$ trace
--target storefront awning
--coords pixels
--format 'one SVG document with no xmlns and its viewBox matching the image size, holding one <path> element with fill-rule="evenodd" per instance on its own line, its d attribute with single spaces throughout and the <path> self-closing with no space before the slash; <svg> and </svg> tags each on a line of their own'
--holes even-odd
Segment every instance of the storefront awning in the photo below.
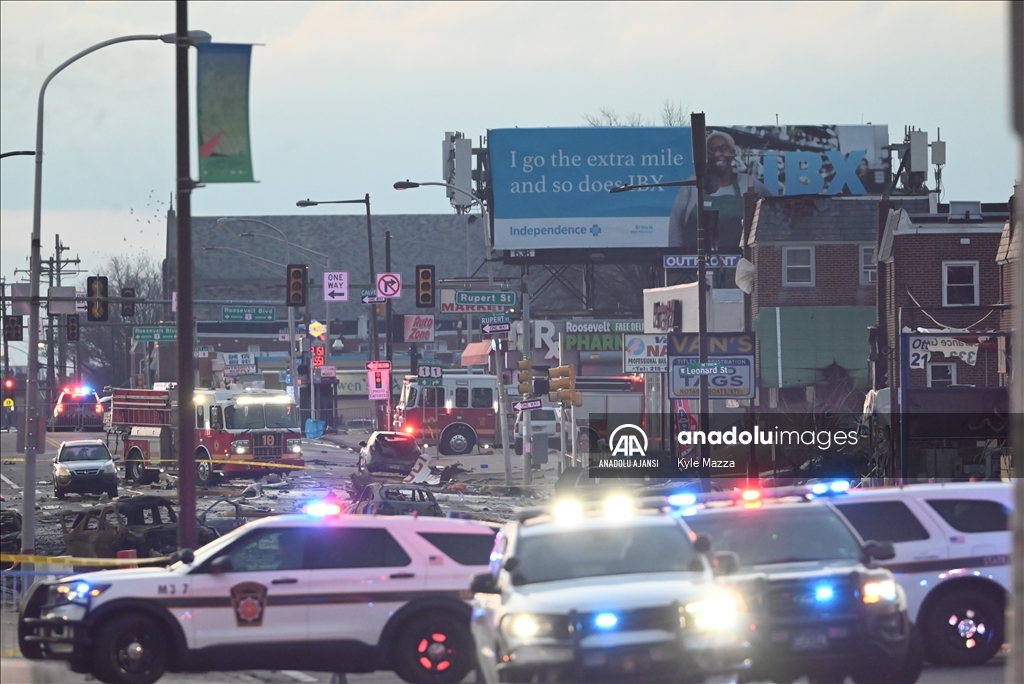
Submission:
<svg viewBox="0 0 1024 684">
<path fill-rule="evenodd" d="M 483 341 L 468 344 L 463 351 L 461 357 L 461 366 L 482 365 L 486 365 L 492 350 L 492 345 L 491 341 Z"/>
</svg>

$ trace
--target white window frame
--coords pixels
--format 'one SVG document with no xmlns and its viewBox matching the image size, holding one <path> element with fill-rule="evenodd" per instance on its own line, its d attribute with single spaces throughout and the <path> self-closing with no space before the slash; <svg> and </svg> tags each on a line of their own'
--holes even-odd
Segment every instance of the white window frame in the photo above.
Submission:
<svg viewBox="0 0 1024 684">
<path fill-rule="evenodd" d="M 877 264 L 875 260 L 875 247 L 872 245 L 861 245 L 859 248 L 859 263 L 860 285 L 874 285 L 877 281 Z"/>
<path fill-rule="evenodd" d="M 951 382 L 949 386 L 953 386 L 957 385 L 957 367 L 955 362 L 932 363 L 930 362 L 926 365 L 927 371 L 927 387 L 933 387 L 933 369 L 941 367 L 950 369 L 950 376 Z M 941 387 L 946 387 L 946 385 L 938 385 Z"/>
<path fill-rule="evenodd" d="M 815 250 L 813 245 L 806 246 L 791 246 L 782 248 L 782 283 L 784 287 L 814 287 L 816 282 L 815 259 Z M 809 265 L 810 271 L 810 282 L 790 282 L 788 276 L 789 271 L 788 256 L 790 252 L 796 252 L 798 251 L 807 251 L 810 255 Z M 793 268 L 808 268 L 804 265 L 794 265 Z"/>
<path fill-rule="evenodd" d="M 979 261 L 975 260 L 965 260 L 961 261 L 942 261 L 942 303 L 943 307 L 958 307 L 979 306 L 980 298 L 980 285 L 979 281 L 980 271 Z M 948 268 L 952 266 L 957 267 L 969 266 L 973 267 L 974 275 L 973 281 L 974 295 L 973 302 L 968 304 L 957 304 L 948 302 Z"/>
</svg>

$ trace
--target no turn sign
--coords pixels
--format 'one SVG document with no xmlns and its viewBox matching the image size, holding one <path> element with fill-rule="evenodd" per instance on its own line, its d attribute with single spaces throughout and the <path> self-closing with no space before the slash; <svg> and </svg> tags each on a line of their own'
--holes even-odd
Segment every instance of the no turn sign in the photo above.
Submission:
<svg viewBox="0 0 1024 684">
<path fill-rule="evenodd" d="M 400 298 L 402 286 L 401 273 L 377 273 L 376 287 L 378 296 L 389 299 L 392 298 Z"/>
<path fill-rule="evenodd" d="M 349 283 L 348 272 L 341 271 L 339 272 L 324 272 L 324 279 L 323 296 L 325 302 L 348 301 L 348 289 Z"/>
</svg>

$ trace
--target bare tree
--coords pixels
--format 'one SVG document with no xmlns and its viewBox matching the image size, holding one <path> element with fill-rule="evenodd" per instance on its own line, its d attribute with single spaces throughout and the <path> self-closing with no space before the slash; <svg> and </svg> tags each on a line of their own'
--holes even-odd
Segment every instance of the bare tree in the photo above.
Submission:
<svg viewBox="0 0 1024 684">
<path fill-rule="evenodd" d="M 133 325 L 145 325 L 159 322 L 163 306 L 155 304 L 135 304 L 135 317 L 123 318 L 120 304 L 110 304 L 109 309 L 109 320 L 104 324 L 90 324 L 82 317 L 79 343 L 71 346 L 78 349 L 80 354 L 79 365 L 83 374 L 96 386 L 126 386 L 132 377 L 131 361 L 132 329 Z M 123 288 L 135 288 L 137 299 L 160 299 L 162 291 L 162 279 L 159 265 L 149 256 L 113 256 L 96 272 L 105 274 L 108 279 L 108 293 L 119 298 Z"/>
<path fill-rule="evenodd" d="M 596 115 L 586 113 L 581 116 L 590 126 L 630 126 L 634 127 L 653 126 L 657 125 L 654 118 L 635 113 L 631 113 L 621 117 L 616 111 L 606 106 L 601 106 Z M 668 126 L 687 126 L 690 121 L 690 111 L 679 102 L 674 102 L 667 98 L 663 104 L 661 114 L 661 125 Z"/>
</svg>

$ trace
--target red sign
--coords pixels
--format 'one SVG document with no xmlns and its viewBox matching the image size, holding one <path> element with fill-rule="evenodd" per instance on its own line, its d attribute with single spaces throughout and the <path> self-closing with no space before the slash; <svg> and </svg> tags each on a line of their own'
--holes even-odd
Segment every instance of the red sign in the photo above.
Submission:
<svg viewBox="0 0 1024 684">
<path fill-rule="evenodd" d="M 322 367 L 325 365 L 326 357 L 326 350 L 324 345 L 316 345 L 311 347 L 312 362 L 312 366 L 316 368 Z"/>
<path fill-rule="evenodd" d="M 434 315 L 404 315 L 404 339 L 406 343 L 415 342 L 434 342 Z"/>
</svg>

